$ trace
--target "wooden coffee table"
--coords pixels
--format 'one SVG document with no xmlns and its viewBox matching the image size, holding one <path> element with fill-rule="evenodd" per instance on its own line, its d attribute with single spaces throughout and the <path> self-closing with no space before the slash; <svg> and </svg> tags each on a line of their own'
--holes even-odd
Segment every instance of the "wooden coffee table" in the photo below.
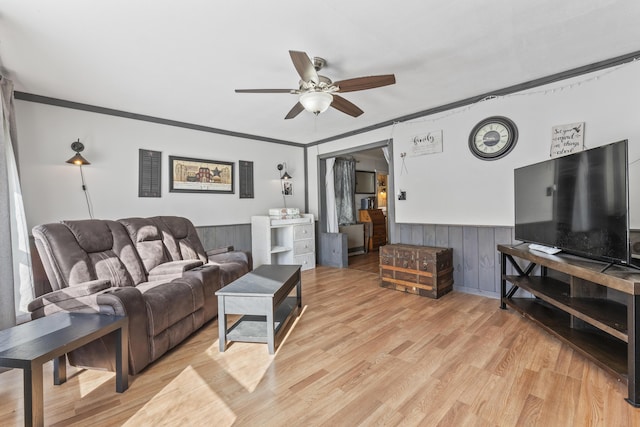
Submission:
<svg viewBox="0 0 640 427">
<path fill-rule="evenodd" d="M 54 359 L 54 384 L 59 385 L 66 382 L 66 354 L 94 340 L 117 330 L 115 359 L 116 371 L 116 391 L 122 394 L 128 387 L 128 318 L 124 316 L 113 316 L 100 314 L 60 312 L 0 331 L 0 367 L 23 368 L 24 388 L 24 425 L 29 426 L 44 426 L 43 407 L 43 364 L 50 360 Z"/>
<path fill-rule="evenodd" d="M 301 265 L 262 265 L 216 292 L 218 299 L 219 345 L 220 353 L 226 350 L 227 340 L 234 341 L 267 343 L 269 354 L 275 354 L 275 339 L 277 334 L 294 314 L 299 315 L 301 310 Z M 225 316 L 230 314 L 236 314 L 245 315 L 227 330 L 227 321 Z M 295 286 L 297 295 L 290 296 Z"/>
</svg>

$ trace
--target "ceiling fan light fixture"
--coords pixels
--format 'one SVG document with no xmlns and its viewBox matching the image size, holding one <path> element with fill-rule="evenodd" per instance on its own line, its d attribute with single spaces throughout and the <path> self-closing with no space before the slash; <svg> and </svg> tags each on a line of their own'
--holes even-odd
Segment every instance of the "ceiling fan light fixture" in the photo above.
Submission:
<svg viewBox="0 0 640 427">
<path fill-rule="evenodd" d="M 306 110 L 316 115 L 325 112 L 329 107 L 333 101 L 333 97 L 330 93 L 319 91 L 313 91 L 302 94 L 298 100 L 303 106 Z"/>
</svg>

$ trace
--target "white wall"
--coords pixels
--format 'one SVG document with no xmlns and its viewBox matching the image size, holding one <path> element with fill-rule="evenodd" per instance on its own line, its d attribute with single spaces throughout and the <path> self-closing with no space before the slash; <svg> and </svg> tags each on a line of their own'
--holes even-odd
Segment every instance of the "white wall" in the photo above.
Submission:
<svg viewBox="0 0 640 427">
<path fill-rule="evenodd" d="M 395 191 L 403 190 L 407 192 L 407 201 L 395 201 L 396 223 L 513 226 L 513 169 L 549 158 L 552 126 L 585 121 L 585 147 L 591 148 L 624 139 L 629 139 L 629 163 L 640 159 L 640 60 L 618 68 L 601 71 L 501 98 L 486 101 L 453 111 L 446 112 L 324 144 L 312 151 L 324 153 L 355 147 L 391 138 L 393 142 Z M 507 116 L 515 122 L 519 130 L 519 139 L 514 150 L 504 158 L 493 161 L 482 161 L 473 156 L 468 149 L 469 132 L 480 120 L 493 115 Z M 404 169 L 400 153 L 410 152 L 412 136 L 434 130 L 443 130 L 443 153 L 407 158 Z M 630 211 L 632 228 L 640 228 L 640 162 L 630 165 Z M 316 187 L 315 177 L 316 159 L 310 156 L 310 187 Z M 310 200 L 311 211 L 317 208 L 317 189 L 310 191 L 316 198 Z"/>
<path fill-rule="evenodd" d="M 304 160 L 302 148 L 232 137 L 105 115 L 23 101 L 16 101 L 21 180 L 28 226 L 68 219 L 88 219 L 88 211 L 84 196 L 78 167 L 64 162 L 74 154 L 69 145 L 78 138 L 86 145 L 82 155 L 92 163 L 83 170 L 96 218 L 113 219 L 135 216 L 178 215 L 189 217 L 196 225 L 225 225 L 250 223 L 250 216 L 267 214 L 269 208 L 283 206 L 277 163 L 286 162 L 288 171 L 294 178 L 294 195 L 286 199 L 287 207 L 304 208 Z M 169 193 L 168 155 L 235 162 L 235 194 Z M 162 151 L 162 198 L 138 198 L 138 152 L 140 148 Z M 238 160 L 254 161 L 254 199 L 238 199 Z"/>
</svg>

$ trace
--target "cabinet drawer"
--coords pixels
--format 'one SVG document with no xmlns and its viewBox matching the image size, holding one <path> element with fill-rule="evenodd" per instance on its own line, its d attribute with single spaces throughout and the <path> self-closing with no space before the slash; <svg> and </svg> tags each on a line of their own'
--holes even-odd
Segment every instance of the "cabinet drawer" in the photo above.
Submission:
<svg viewBox="0 0 640 427">
<path fill-rule="evenodd" d="M 314 253 L 311 253 L 302 255 L 294 256 L 293 258 L 293 262 L 294 264 L 298 264 L 302 265 L 301 270 L 306 270 L 310 269 L 315 268 L 315 255 Z"/>
<path fill-rule="evenodd" d="M 314 228 L 313 224 L 307 224 L 305 225 L 298 225 L 294 226 L 293 232 L 293 236 L 294 240 L 309 239 L 313 237 L 313 234 Z"/>
<path fill-rule="evenodd" d="M 312 239 L 306 239 L 304 240 L 298 240 L 294 241 L 293 247 L 294 255 L 299 255 L 314 252 L 314 240 Z"/>
</svg>

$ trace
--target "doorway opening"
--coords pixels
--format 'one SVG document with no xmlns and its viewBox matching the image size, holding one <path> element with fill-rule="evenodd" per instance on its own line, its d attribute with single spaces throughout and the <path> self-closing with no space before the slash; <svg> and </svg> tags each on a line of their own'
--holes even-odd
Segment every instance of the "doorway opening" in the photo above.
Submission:
<svg viewBox="0 0 640 427">
<path fill-rule="evenodd" d="M 319 232 L 325 234 L 325 245 L 321 245 L 321 250 L 331 252 L 332 260 L 339 264 L 329 264 L 336 266 L 354 268 L 365 271 L 378 272 L 378 247 L 393 241 L 394 237 L 395 210 L 393 194 L 393 183 L 392 140 L 385 140 L 374 143 L 325 154 L 318 156 L 320 212 Z M 332 201 L 327 202 L 327 159 L 332 165 L 335 158 L 349 158 L 355 161 L 356 177 L 360 182 L 355 184 L 353 193 L 354 224 L 327 224 L 328 205 L 334 210 Z M 336 236 L 338 232 L 347 236 L 346 247 Z"/>
</svg>

